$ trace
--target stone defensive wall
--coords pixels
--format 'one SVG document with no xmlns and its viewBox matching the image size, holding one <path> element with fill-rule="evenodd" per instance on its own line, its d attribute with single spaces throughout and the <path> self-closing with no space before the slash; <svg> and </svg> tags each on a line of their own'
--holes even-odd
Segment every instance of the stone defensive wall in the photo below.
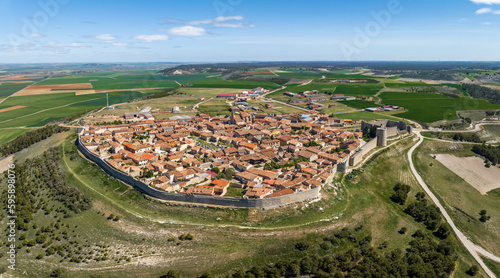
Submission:
<svg viewBox="0 0 500 278">
<path fill-rule="evenodd" d="M 258 199 L 236 198 L 226 197 L 206 196 L 177 193 L 172 193 L 155 189 L 149 186 L 143 182 L 132 177 L 125 173 L 114 168 L 94 153 L 89 150 L 83 145 L 78 136 L 76 143 L 79 151 L 87 158 L 95 163 L 108 174 L 113 177 L 124 182 L 141 192 L 150 196 L 161 200 L 209 205 L 244 208 L 269 209 L 283 207 L 295 204 L 317 200 L 320 198 L 320 193 L 321 187 L 314 188 L 309 190 L 277 197 Z"/>
<path fill-rule="evenodd" d="M 362 160 L 364 156 L 365 155 L 373 149 L 377 147 L 377 138 L 374 138 L 368 142 L 362 147 L 361 147 L 359 151 L 354 154 L 349 160 L 349 166 L 354 166 Z"/>
</svg>

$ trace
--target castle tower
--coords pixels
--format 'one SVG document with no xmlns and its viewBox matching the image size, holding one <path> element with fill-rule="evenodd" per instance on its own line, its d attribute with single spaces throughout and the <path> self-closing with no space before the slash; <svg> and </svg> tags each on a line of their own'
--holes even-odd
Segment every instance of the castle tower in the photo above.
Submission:
<svg viewBox="0 0 500 278">
<path fill-rule="evenodd" d="M 377 142 L 377 146 L 387 146 L 387 132 L 386 128 L 378 128 L 376 131 Z"/>
</svg>

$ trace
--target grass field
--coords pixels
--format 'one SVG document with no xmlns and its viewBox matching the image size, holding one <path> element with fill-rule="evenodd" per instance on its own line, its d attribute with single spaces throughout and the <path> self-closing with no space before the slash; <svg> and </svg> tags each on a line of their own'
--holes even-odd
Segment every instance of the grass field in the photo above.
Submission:
<svg viewBox="0 0 500 278">
<path fill-rule="evenodd" d="M 381 85 L 365 84 L 347 85 L 341 84 L 343 85 L 338 85 L 336 91 L 335 89 L 335 94 L 343 94 L 346 96 L 353 96 L 357 97 L 362 96 L 372 96 L 376 94 L 382 87 Z"/>
<path fill-rule="evenodd" d="M 490 270 L 498 277 L 500 277 L 500 263 L 498 263 L 492 260 L 482 257 L 483 260 Z"/>
<path fill-rule="evenodd" d="M 30 130 L 31 129 L 21 128 L 15 128 L 11 129 L 1 129 L 0 132 L 0 145 L 4 144 L 16 138 L 20 135 Z"/>
<path fill-rule="evenodd" d="M 260 108 L 264 113 L 273 114 L 277 114 L 277 113 L 285 115 L 287 114 L 291 114 L 303 112 L 305 111 L 286 105 L 284 105 L 280 103 L 269 103 L 275 105 L 276 108 L 273 108 L 269 109 L 265 108 L 265 104 L 268 102 L 262 101 L 250 100 L 249 102 L 248 100 L 249 106 L 255 106 Z"/>
<path fill-rule="evenodd" d="M 500 109 L 500 105 L 489 103 L 482 99 L 458 98 L 453 98 L 438 94 L 429 94 L 388 92 L 384 92 L 379 95 L 383 103 L 396 105 L 404 107 L 409 111 L 398 114 L 399 117 L 406 118 L 423 122 L 429 123 L 441 120 L 453 120 L 458 119 L 456 112 L 462 110 L 489 110 Z"/>
<path fill-rule="evenodd" d="M 197 98 L 201 97 L 205 97 L 205 100 L 215 96 L 220 93 L 239 93 L 240 89 L 231 89 L 193 88 L 178 88 L 177 90 L 182 94 L 156 99 L 153 99 L 137 101 L 130 103 L 126 103 L 116 106 L 114 110 L 104 110 L 96 114 L 97 115 L 110 114 L 120 116 L 128 112 L 138 112 L 143 108 L 148 106 L 152 108 L 152 111 L 158 110 L 159 111 L 170 111 L 175 106 L 181 107 L 181 111 L 186 111 L 188 114 L 195 104 L 203 102 Z M 170 117 L 174 115 L 164 114 Z"/>
<path fill-rule="evenodd" d="M 252 81 L 230 80 L 225 80 L 221 78 L 210 78 L 212 79 L 202 81 L 198 81 L 190 82 L 194 87 L 205 88 L 225 88 L 248 89 L 252 89 L 256 87 L 262 87 L 266 89 L 276 89 L 282 87 L 272 82 L 260 82 Z"/>
<path fill-rule="evenodd" d="M 367 108 L 376 107 L 380 107 L 380 105 L 378 105 L 373 101 L 352 100 L 351 100 L 349 101 L 341 101 L 340 103 L 344 104 L 351 107 L 363 109 Z"/>
<path fill-rule="evenodd" d="M 42 126 L 51 121 L 67 117 L 67 116 L 105 106 L 106 104 L 106 94 L 75 95 L 74 93 L 62 93 L 55 94 L 32 96 L 26 96 L 12 97 L 6 100 L 0 105 L 0 109 L 6 108 L 18 105 L 28 106 L 26 108 L 0 113 L 0 124 L 4 127 L 19 127 L 26 126 L 31 127 Z M 109 101 L 110 105 L 124 102 L 147 95 L 134 91 L 128 91 L 124 92 L 115 92 L 109 94 Z"/>
<path fill-rule="evenodd" d="M 406 158 L 400 154 L 406 151 L 412 142 L 408 140 L 395 146 L 389 151 L 376 158 L 357 179 L 347 183 L 338 192 L 337 198 L 331 199 L 332 191 L 323 191 L 323 200 L 306 205 L 302 204 L 277 210 L 256 210 L 194 207 L 165 204 L 149 200 L 135 190 L 110 178 L 96 166 L 81 158 L 71 159 L 74 135 L 63 143 L 62 160 L 63 171 L 67 176 L 68 182 L 93 199 L 92 209 L 63 220 L 70 227 L 79 226 L 74 232 L 80 242 L 110 244 L 110 256 L 116 251 L 133 258 L 130 263 L 125 262 L 117 263 L 113 260 L 78 264 L 58 261 L 57 257 L 49 257 L 38 261 L 34 257 L 42 250 L 37 245 L 31 252 L 19 256 L 16 266 L 24 270 L 18 277 L 47 277 L 54 268 L 59 267 L 64 269 L 63 277 L 158 277 L 170 269 L 178 269 L 188 277 L 197 277 L 204 271 L 220 274 L 226 274 L 237 267 L 247 269 L 255 265 L 263 265 L 283 259 L 296 258 L 305 256 L 292 246 L 298 241 L 303 240 L 317 245 L 324 236 L 344 227 L 353 228 L 360 225 L 365 226 L 357 234 L 359 239 L 369 234 L 373 237 L 372 245 L 376 247 L 383 242 L 388 242 L 387 251 L 397 248 L 406 249 L 414 231 L 424 227 L 403 213 L 402 207 L 390 201 L 389 196 L 393 193 L 392 188 L 395 183 L 402 181 L 412 185 L 411 196 L 419 190 L 411 177 Z M 455 277 L 466 277 L 462 274 L 474 261 L 459 247 L 459 255 Z M 40 213 L 33 220 L 40 225 L 46 225 L 51 218 Z M 181 242 L 176 237 L 183 233 L 194 234 L 194 240 Z M 112 213 L 123 217 L 120 221 L 110 221 L 105 217 Z M 324 254 L 322 250 L 312 248 L 307 255 Z M 351 245 L 343 244 L 332 251 L 348 250 Z M 400 235 L 397 231 L 402 227 L 408 227 L 407 235 Z M 241 194 L 237 190 L 229 194 Z M 167 238 L 174 238 L 170 243 Z M 6 265 L 5 260 L 0 266 Z M 395 169 L 389 172 L 385 169 Z"/>
<path fill-rule="evenodd" d="M 400 119 L 391 116 L 383 115 L 375 113 L 365 111 L 361 111 L 359 112 L 336 114 L 335 117 L 343 119 L 360 120 L 364 120 L 368 121 L 380 119 L 388 119 L 398 121 L 400 121 Z"/>
<path fill-rule="evenodd" d="M 211 74 L 200 74 L 171 76 L 165 76 L 158 74 L 153 74 L 145 72 L 122 72 L 118 73 L 114 72 L 99 72 L 99 73 L 84 75 L 83 76 L 77 75 L 54 78 L 47 79 L 37 84 L 38 85 L 70 84 L 81 83 L 91 83 L 94 90 L 112 90 L 135 89 L 149 88 L 166 87 L 176 87 L 179 85 L 174 81 L 176 81 L 182 84 L 195 81 L 204 80 Z"/>
<path fill-rule="evenodd" d="M 231 114 L 229 110 L 230 106 L 223 100 L 219 99 L 215 99 L 210 101 L 206 102 L 199 106 L 199 108 L 198 108 L 200 112 L 207 113 L 213 116 L 220 115 L 229 115 Z"/>
<path fill-rule="evenodd" d="M 440 142 L 426 140 L 417 150 L 418 152 L 415 160 L 417 168 L 426 182 L 443 204 L 459 229 L 473 241 L 494 254 L 500 254 L 500 220 L 500 212 L 497 207 L 500 202 L 500 189 L 493 190 L 486 195 L 482 195 L 475 189 L 439 162 L 432 158 L 431 154 L 446 153 L 460 156 L 467 155 L 474 155 L 470 150 L 470 146 L 460 144 Z M 486 209 L 492 220 L 485 223 L 479 221 L 479 210 Z"/>
<path fill-rule="evenodd" d="M 20 84 L 8 83 L 1 81 L 0 82 L 0 99 L 9 96 L 26 87 L 29 85 L 31 84 L 29 83 L 22 83 Z"/>
</svg>

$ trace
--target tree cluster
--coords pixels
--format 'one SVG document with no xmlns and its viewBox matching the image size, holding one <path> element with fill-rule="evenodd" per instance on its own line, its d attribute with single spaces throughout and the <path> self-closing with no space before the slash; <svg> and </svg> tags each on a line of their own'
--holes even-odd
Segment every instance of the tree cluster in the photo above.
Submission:
<svg viewBox="0 0 500 278">
<path fill-rule="evenodd" d="M 434 231 L 439 226 L 442 219 L 440 211 L 438 207 L 433 204 L 429 205 L 425 197 L 421 197 L 414 202 L 410 204 L 406 207 L 404 211 L 408 214 L 413 217 L 415 221 L 419 222 L 423 222 L 429 230 Z"/>
<path fill-rule="evenodd" d="M 500 103 L 500 91 L 498 90 L 473 84 L 464 84 L 466 83 L 462 84 L 462 89 L 466 90 L 469 95 L 474 98 L 481 98 L 486 100 L 492 103 Z"/>
<path fill-rule="evenodd" d="M 395 192 L 390 198 L 392 199 L 391 200 L 401 205 L 405 205 L 407 198 L 411 188 L 410 187 L 410 186 L 405 184 L 399 183 L 397 183 L 393 189 Z"/>
<path fill-rule="evenodd" d="M 437 241 L 429 234 L 419 230 L 413 234 L 413 238 L 405 252 L 399 249 L 384 253 L 371 246 L 372 237 L 368 236 L 358 241 L 355 236 L 345 229 L 336 233 L 331 237 L 325 237 L 324 242 L 329 243 L 324 246 L 331 246 L 330 242 L 337 244 L 343 241 L 355 242 L 355 247 L 343 252 L 329 252 L 324 256 L 307 254 L 312 247 L 300 242 L 295 245 L 300 252 L 306 254 L 300 258 L 285 259 L 272 264 L 261 266 L 255 266 L 248 270 L 240 270 L 227 277 L 239 278 L 254 277 L 300 277 L 304 276 L 311 277 L 431 277 L 449 277 L 454 270 L 457 257 L 455 253 L 455 246 L 450 242 L 445 240 Z"/>
<path fill-rule="evenodd" d="M 45 152 L 42 156 L 26 161 L 27 168 L 33 173 L 34 178 L 42 181 L 52 193 L 54 199 L 59 201 L 64 204 L 66 208 L 76 213 L 80 213 L 81 211 L 89 209 L 91 207 L 91 203 L 90 199 L 74 187 L 69 185 L 66 181 L 65 175 L 60 168 L 59 164 L 58 164 L 61 158 L 59 149 L 53 148 Z"/>
<path fill-rule="evenodd" d="M 19 136 L 15 139 L 1 146 L 0 147 L 0 155 L 6 156 L 15 153 L 24 149 L 36 143 L 48 138 L 54 134 L 70 130 L 69 128 L 52 125 L 47 126 L 27 132 Z"/>
<path fill-rule="evenodd" d="M 500 161 L 500 146 L 495 146 L 483 144 L 481 145 L 477 145 L 473 146 L 472 151 L 477 154 L 481 155 L 494 164 L 498 164 Z"/>
</svg>

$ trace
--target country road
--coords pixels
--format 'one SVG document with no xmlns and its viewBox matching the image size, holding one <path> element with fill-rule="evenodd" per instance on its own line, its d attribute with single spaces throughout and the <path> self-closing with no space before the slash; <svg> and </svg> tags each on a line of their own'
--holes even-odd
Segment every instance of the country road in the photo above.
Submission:
<svg viewBox="0 0 500 278">
<path fill-rule="evenodd" d="M 202 104 L 211 100 L 215 98 L 213 97 L 211 98 L 210 98 L 206 100 L 202 101 L 198 103 L 193 106 L 193 109 L 198 109 L 198 107 Z"/>
<path fill-rule="evenodd" d="M 479 131 L 483 130 L 480 128 L 485 125 L 500 125 L 500 123 L 498 122 L 478 122 L 480 123 L 476 123 L 473 125 L 471 123 L 471 127 L 474 126 L 475 127 L 471 129 L 459 130 L 444 130 L 440 129 L 424 130 L 427 131 L 433 132 L 452 133 L 470 133 Z"/>
<path fill-rule="evenodd" d="M 495 278 L 496 276 L 486 265 L 480 257 L 479 254 L 497 262 L 500 262 L 500 257 L 496 256 L 493 254 L 485 250 L 481 247 L 476 245 L 471 241 L 458 229 L 448 213 L 443 206 L 424 181 L 418 172 L 415 167 L 412 159 L 413 153 L 418 146 L 423 142 L 424 138 L 419 131 L 415 131 L 415 133 L 419 139 L 417 143 L 408 151 L 408 159 L 410 164 L 410 168 L 417 181 L 434 203 L 439 209 L 447 222 L 451 227 L 457 236 L 464 246 L 479 264 L 487 274 L 490 278 Z"/>
</svg>

